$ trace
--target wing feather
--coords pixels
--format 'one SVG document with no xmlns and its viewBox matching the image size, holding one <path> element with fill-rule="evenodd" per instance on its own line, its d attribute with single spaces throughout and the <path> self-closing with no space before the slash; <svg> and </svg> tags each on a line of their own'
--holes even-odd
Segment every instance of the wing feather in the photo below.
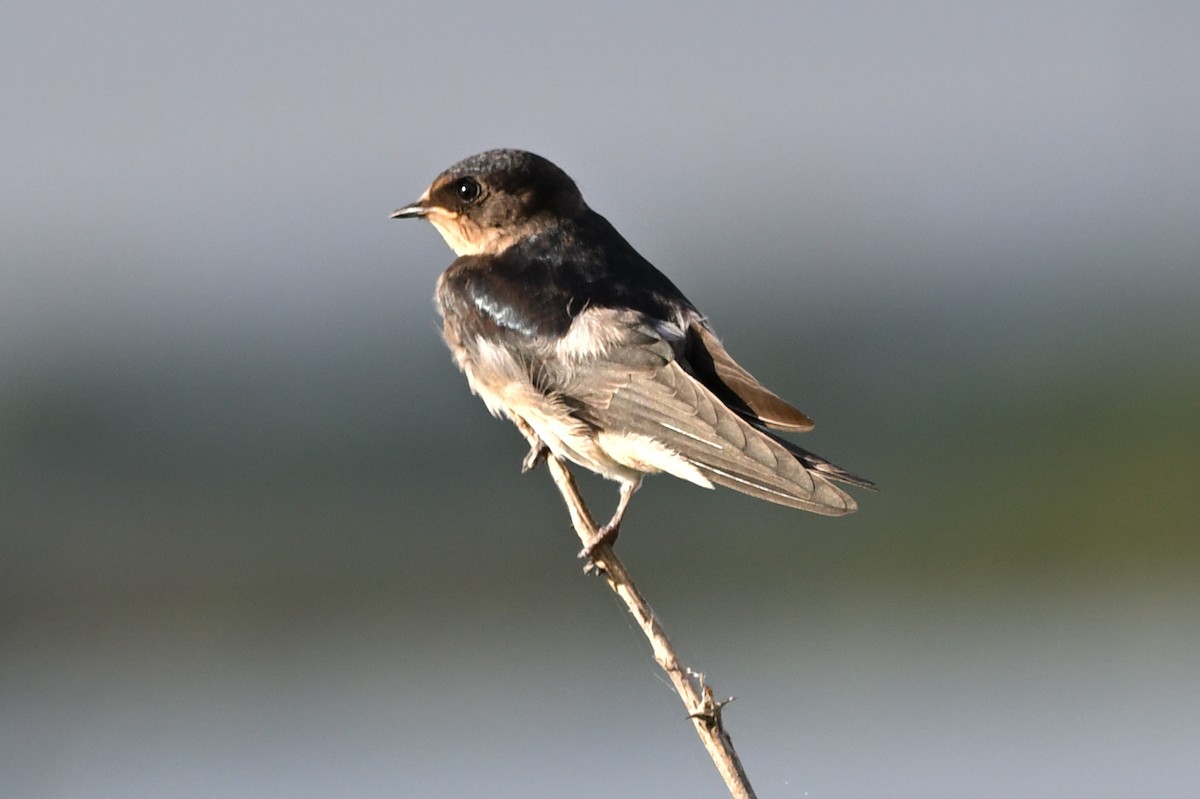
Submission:
<svg viewBox="0 0 1200 799">
<path fill-rule="evenodd" d="M 627 383 L 614 391 L 608 406 L 596 421 L 605 426 L 613 426 L 650 437 L 677 453 L 713 482 L 773 502 L 830 515 L 852 512 L 856 506 L 853 498 L 829 483 L 821 474 L 811 472 L 779 442 L 756 429 L 725 405 L 674 361 L 656 372 L 631 374 Z"/>
<path fill-rule="evenodd" d="M 605 325 L 606 339 L 603 354 L 578 361 L 558 357 L 543 365 L 543 375 L 556 396 L 562 397 L 586 423 L 600 430 L 648 438 L 668 449 L 709 481 L 773 502 L 828 515 L 846 514 L 857 508 L 853 499 L 818 472 L 811 471 L 780 441 L 760 430 L 733 410 L 678 359 L 685 341 L 664 338 L 665 327 L 651 325 L 644 319 L 624 318 L 624 332 L 618 335 L 611 324 Z"/>
</svg>

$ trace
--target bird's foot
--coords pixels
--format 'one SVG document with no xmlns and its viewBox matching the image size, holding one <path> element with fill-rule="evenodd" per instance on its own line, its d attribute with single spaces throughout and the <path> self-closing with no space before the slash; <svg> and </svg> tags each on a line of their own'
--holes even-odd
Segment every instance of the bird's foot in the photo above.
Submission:
<svg viewBox="0 0 1200 799">
<path fill-rule="evenodd" d="M 610 546 L 616 542 L 620 528 L 620 522 L 607 524 L 598 530 L 596 534 L 584 547 L 578 554 L 579 559 L 586 559 L 589 563 L 588 569 L 595 565 L 595 554 L 597 549 L 603 546 Z"/>
<path fill-rule="evenodd" d="M 527 473 L 535 468 L 541 460 L 545 459 L 549 454 L 549 450 L 547 446 L 539 441 L 531 446 L 529 451 L 522 461 L 521 468 L 522 473 Z"/>
</svg>

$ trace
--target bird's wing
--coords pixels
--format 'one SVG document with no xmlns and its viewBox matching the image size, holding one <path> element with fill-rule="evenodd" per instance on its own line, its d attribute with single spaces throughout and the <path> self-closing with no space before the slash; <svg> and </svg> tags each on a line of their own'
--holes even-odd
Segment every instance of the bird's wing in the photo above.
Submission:
<svg viewBox="0 0 1200 799">
<path fill-rule="evenodd" d="M 579 336 L 568 335 L 559 343 L 553 356 L 542 359 L 535 382 L 572 408 L 574 414 L 609 440 L 620 439 L 623 457 L 636 458 L 636 443 L 649 439 L 659 461 L 663 447 L 709 481 L 775 503 L 829 515 L 847 514 L 857 507 L 852 498 L 827 480 L 820 471 L 810 470 L 780 441 L 755 427 L 728 406 L 678 357 L 687 350 L 689 335 L 676 325 L 655 321 L 634 312 L 590 308 L 575 320 Z M 719 349 L 721 367 L 711 366 L 712 373 L 742 379 L 738 387 L 760 386 Z M 767 407 L 757 394 L 751 396 L 761 409 Z M 787 417 L 795 430 L 799 423 L 794 415 Z M 783 407 L 791 407 L 766 392 Z M 780 415 L 767 413 L 775 421 Z"/>
</svg>

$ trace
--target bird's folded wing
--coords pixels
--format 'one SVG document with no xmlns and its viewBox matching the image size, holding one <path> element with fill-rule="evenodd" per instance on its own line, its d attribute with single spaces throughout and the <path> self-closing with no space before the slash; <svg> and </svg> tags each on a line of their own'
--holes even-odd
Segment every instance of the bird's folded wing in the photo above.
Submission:
<svg viewBox="0 0 1200 799">
<path fill-rule="evenodd" d="M 821 476 L 811 472 L 782 444 L 752 426 L 684 368 L 675 356 L 681 342 L 663 339 L 661 329 L 646 325 L 629 326 L 624 337 L 610 336 L 603 356 L 566 366 L 547 364 L 555 394 L 563 399 L 583 421 L 606 433 L 649 438 L 677 455 L 711 482 L 775 503 L 829 515 L 841 515 L 857 508 L 853 499 Z"/>
</svg>

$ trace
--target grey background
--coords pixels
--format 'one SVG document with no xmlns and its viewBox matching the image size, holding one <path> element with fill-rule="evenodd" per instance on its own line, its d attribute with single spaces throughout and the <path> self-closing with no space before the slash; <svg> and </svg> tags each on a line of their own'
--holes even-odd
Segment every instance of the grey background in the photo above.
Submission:
<svg viewBox="0 0 1200 799">
<path fill-rule="evenodd" d="M 723 789 L 636 632 L 601 582 L 581 575 L 564 513 L 544 472 L 520 476 L 521 439 L 470 396 L 439 342 L 429 295 L 450 254 L 430 226 L 386 220 L 453 160 L 492 146 L 521 146 L 552 158 L 574 176 L 590 202 L 705 309 L 735 357 L 819 422 L 805 445 L 881 483 L 853 518 L 827 520 L 660 478 L 648 481 L 632 508 L 619 547 L 689 662 L 736 700 L 726 717 L 760 796 L 1193 797 L 1200 778 L 1198 479 L 1200 475 L 1200 12 L 1194 3 L 483 4 L 28 3 L 5 9 L 0 44 L 0 795 L 16 797 L 722 796 Z M 590 479 L 584 487 L 603 514 L 616 492 Z"/>
</svg>

